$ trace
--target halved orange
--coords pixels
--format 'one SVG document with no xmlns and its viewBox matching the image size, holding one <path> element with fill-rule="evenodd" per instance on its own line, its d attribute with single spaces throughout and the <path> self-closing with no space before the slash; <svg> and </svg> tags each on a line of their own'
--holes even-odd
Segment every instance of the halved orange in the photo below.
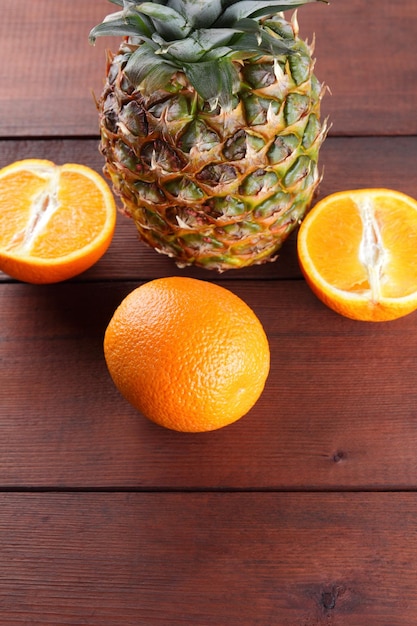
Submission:
<svg viewBox="0 0 417 626">
<path fill-rule="evenodd" d="M 392 320 L 408 314 L 417 309 L 417 201 L 403 193 L 388 189 L 359 189 L 332 194 L 319 201 L 306 217 L 301 226 L 298 235 L 298 258 L 305 278 L 312 290 L 325 304 L 338 313 L 355 320 L 370 321 L 383 321 Z"/>
<path fill-rule="evenodd" d="M 48 160 L 29 159 L 16 162 L 0 170 L 0 270 L 19 280 L 32 283 L 50 283 L 65 280 L 81 273 L 93 265 L 106 251 L 112 239 L 116 221 L 116 208 L 113 195 L 104 179 L 92 169 L 80 164 L 66 164 L 59 166 Z"/>
</svg>

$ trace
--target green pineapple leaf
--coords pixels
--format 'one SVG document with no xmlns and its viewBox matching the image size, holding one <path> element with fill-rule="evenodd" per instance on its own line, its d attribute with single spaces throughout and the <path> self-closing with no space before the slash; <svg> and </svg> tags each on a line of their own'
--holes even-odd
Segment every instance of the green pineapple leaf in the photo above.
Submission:
<svg viewBox="0 0 417 626">
<path fill-rule="evenodd" d="M 237 90 L 240 84 L 239 76 L 238 72 L 230 58 L 226 56 L 220 59 L 216 59 L 197 63 L 185 63 L 182 68 L 188 79 L 202 98 L 208 101 L 210 105 L 214 108 L 217 102 L 226 110 L 231 108 L 233 95 Z"/>
<path fill-rule="evenodd" d="M 240 54 L 239 57 L 239 52 L 229 47 L 219 47 L 207 52 L 204 56 L 202 60 L 205 61 L 209 61 L 222 58 L 227 58 L 230 60 L 241 60 L 250 58 L 257 55 L 254 53 L 250 53 L 246 50 L 244 54 Z"/>
<path fill-rule="evenodd" d="M 185 17 L 187 20 L 195 29 L 207 27 L 211 26 L 222 12 L 222 4 L 221 0 L 170 0 L 169 6 Z"/>
<path fill-rule="evenodd" d="M 178 68 L 167 60 L 163 59 L 155 53 L 155 50 L 150 43 L 144 43 L 136 49 L 134 53 L 130 56 L 129 60 L 125 68 L 125 73 L 130 82 L 138 88 L 146 81 L 146 89 L 151 91 L 154 86 L 159 87 L 167 83 L 172 76 L 173 72 Z"/>
<path fill-rule="evenodd" d="M 166 42 L 157 35 L 153 35 L 153 41 L 159 45 L 160 49 L 157 53 L 162 55 L 166 54 L 173 59 L 180 62 L 195 62 L 202 58 L 205 54 L 213 49 L 219 48 L 224 43 L 228 43 L 237 31 L 234 29 L 202 29 L 197 31 L 187 38 L 170 42 Z M 228 48 L 227 53 L 232 49 Z M 221 56 L 225 55 L 224 51 Z"/>
<path fill-rule="evenodd" d="M 239 26 L 232 28 L 200 29 L 197 33 L 197 37 L 200 44 L 203 48 L 207 51 L 225 44 L 229 43 L 232 37 L 234 37 L 236 33 L 240 33 L 243 31 Z"/>
<path fill-rule="evenodd" d="M 307 3 L 321 1 L 327 2 L 327 0 L 267 0 L 263 1 L 251 0 L 242 0 L 229 6 L 215 23 L 215 27 L 226 27 L 236 23 L 239 20 L 250 17 L 255 18 L 259 18 L 263 16 L 297 8 Z"/>
<path fill-rule="evenodd" d="M 167 42 L 157 35 L 153 35 L 153 41 L 158 44 L 159 48 L 155 53 L 170 59 L 174 59 L 178 61 L 185 61 L 192 62 L 193 60 L 197 60 L 204 55 L 204 50 L 195 37 L 189 37 L 185 39 Z"/>
<path fill-rule="evenodd" d="M 183 39 L 189 34 L 192 29 L 191 25 L 187 21 L 182 15 L 175 10 L 167 6 L 156 4 L 152 2 L 144 2 L 137 5 L 136 6 L 137 11 L 146 15 L 151 18 L 159 34 L 166 40 L 172 40 Z"/>
<path fill-rule="evenodd" d="M 290 55 L 294 53 L 291 40 L 286 41 L 274 35 L 269 31 L 265 29 L 260 29 L 255 33 L 246 33 L 233 42 L 233 50 L 238 51 L 246 51 L 251 54 L 255 52 L 263 52 L 267 54 L 275 56 L 284 55 Z"/>
<path fill-rule="evenodd" d="M 90 43 L 94 44 L 97 37 L 102 36 L 134 36 L 139 37 L 143 36 L 147 38 L 151 37 L 152 31 L 151 25 L 147 17 L 124 11 L 110 14 L 104 21 L 93 28 L 89 35 Z"/>
</svg>

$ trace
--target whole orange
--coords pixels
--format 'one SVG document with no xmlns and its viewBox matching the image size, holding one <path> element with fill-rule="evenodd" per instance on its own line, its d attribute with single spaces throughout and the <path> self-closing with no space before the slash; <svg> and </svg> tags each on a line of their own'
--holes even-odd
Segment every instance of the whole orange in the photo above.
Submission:
<svg viewBox="0 0 417 626">
<path fill-rule="evenodd" d="M 215 430 L 236 421 L 249 411 L 261 395 L 269 372 L 270 358 L 268 339 L 258 318 L 250 307 L 240 298 L 229 290 L 210 282 L 184 277 L 168 277 L 151 281 L 137 288 L 127 296 L 116 310 L 106 330 L 104 341 L 105 358 L 111 376 L 117 388 L 130 403 L 152 421 L 162 426 L 178 431 L 197 432 Z"/>
</svg>

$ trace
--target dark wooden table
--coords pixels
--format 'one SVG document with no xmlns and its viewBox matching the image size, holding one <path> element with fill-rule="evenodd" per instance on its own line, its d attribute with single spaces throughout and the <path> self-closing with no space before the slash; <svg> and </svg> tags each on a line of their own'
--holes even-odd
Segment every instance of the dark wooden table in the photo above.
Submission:
<svg viewBox="0 0 417 626">
<path fill-rule="evenodd" d="M 332 313 L 311 294 L 298 269 L 294 238 L 287 243 L 277 263 L 217 276 L 201 269 L 178 270 L 175 265 L 138 242 L 133 224 L 121 215 L 111 249 L 95 267 L 72 281 L 53 286 L 31 286 L 0 276 L 0 625 L 177 626 L 414 626 L 417 617 L 417 313 L 388 324 L 356 323 Z M 137 285 L 152 278 L 180 273 L 218 282 L 240 295 L 258 314 L 270 339 L 273 366 L 262 398 L 246 417 L 225 429 L 207 434 L 179 434 L 152 425 L 125 402 L 111 383 L 102 354 L 103 333 L 115 307 Z M 298 12 L 303 35 L 316 38 L 317 75 L 332 88 L 322 105 L 333 126 L 322 152 L 324 175 L 320 196 L 347 188 L 388 186 L 417 197 L 417 111 L 417 0 L 335 0 L 329 5 L 308 6 Z M 112 6 L 103 0 L 0 0 L 0 166 L 28 157 L 48 158 L 57 162 L 82 162 L 101 172 L 96 114 L 92 94 L 101 90 L 105 48 L 117 43 L 108 39 L 91 48 L 87 40 L 89 30 Z"/>
</svg>

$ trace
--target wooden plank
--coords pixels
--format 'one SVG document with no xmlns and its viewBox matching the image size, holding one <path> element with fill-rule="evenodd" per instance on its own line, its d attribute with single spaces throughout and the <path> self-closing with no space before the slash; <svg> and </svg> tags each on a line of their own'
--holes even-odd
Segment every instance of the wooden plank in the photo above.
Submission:
<svg viewBox="0 0 417 626">
<path fill-rule="evenodd" d="M 0 330 L 0 487 L 132 487 L 155 489 L 386 489 L 417 488 L 415 348 L 417 313 L 390 323 L 375 324 L 356 322 L 337 315 L 318 302 L 303 281 L 231 281 L 226 284 L 255 310 L 266 330 L 271 345 L 271 371 L 264 393 L 250 413 L 236 423 L 213 433 L 189 434 L 172 432 L 151 424 L 122 398 L 111 382 L 103 358 L 102 339 L 107 324 L 116 306 L 138 282 L 88 283 L 41 287 L 18 284 L 3 284 L 0 288 L 1 325 Z"/>
<path fill-rule="evenodd" d="M 1 575 L 0 599 L 3 624 L 43 626 L 49 625 L 94 626 L 204 626 L 229 624 L 233 626 L 311 626 L 402 626 L 414 623 L 417 610 L 415 587 L 417 573 L 415 520 L 417 515 L 416 494 L 188 494 L 4 494 L 0 495 Z"/>
<path fill-rule="evenodd" d="M 35 4 L 21 0 L 0 0 L 0 55 L 2 59 L 2 71 L 0 75 L 0 136 L 12 137 L 27 136 L 91 135 L 97 133 L 97 122 L 92 93 L 100 94 L 105 66 L 104 48 L 116 49 L 116 39 L 100 40 L 94 50 L 87 42 L 89 30 L 114 8 L 104 0 L 60 0 L 37 0 Z M 417 134 L 417 119 L 415 113 L 416 81 L 412 79 L 412 70 L 415 66 L 414 42 L 417 5 L 414 0 L 403 0 L 400 4 L 368 0 L 364 11 L 363 0 L 351 0 L 323 5 L 302 7 L 299 12 L 301 34 L 310 39 L 316 34 L 317 75 L 330 87 L 332 95 L 325 98 L 323 109 L 333 122 L 332 134 L 366 135 L 381 134 Z M 16 33 L 25 45 L 17 45 Z"/>
<path fill-rule="evenodd" d="M 415 69 L 416 65 L 413 49 L 416 32 L 417 3 L 413 0 L 405 0 L 402 4 L 377 1 L 348 0 L 329 3 L 328 7 L 306 6 L 299 10 L 299 20 L 302 33 L 314 33 L 316 44 L 315 55 L 317 59 L 316 72 L 332 93 L 323 100 L 323 112 L 329 114 L 333 124 L 332 133 L 339 135 L 407 135 L 416 134 L 417 124 L 414 102 L 417 95 L 417 82 L 410 77 L 410 68 Z"/>
<path fill-rule="evenodd" d="M 328 137 L 321 153 L 321 166 L 324 177 L 320 187 L 318 198 L 343 189 L 370 187 L 391 187 L 417 198 L 417 182 L 414 171 L 417 160 L 417 137 L 386 138 L 382 137 L 364 138 L 342 138 Z M 77 280 L 93 280 L 112 279 L 144 280 L 171 274 L 180 274 L 206 279 L 226 280 L 299 278 L 301 274 L 298 265 L 294 237 L 284 245 L 276 262 L 237 271 L 230 271 L 219 275 L 203 270 L 192 268 L 179 270 L 171 259 L 158 254 L 139 241 L 132 221 L 120 214 L 114 240 L 105 256 L 90 270 Z M 103 160 L 97 149 L 98 140 L 30 140 L 0 141 L 0 168 L 16 160 L 33 157 L 50 159 L 58 163 L 73 162 L 84 163 L 101 173 Z M 9 278 L 0 272 L 0 282 Z"/>
<path fill-rule="evenodd" d="M 58 2 L 51 0 L 38 0 L 34 2 L 0 0 L 1 19 L 0 24 L 0 46 L 2 62 L 2 71 L 0 75 L 0 135 L 14 137 L 18 136 L 81 135 L 97 134 L 98 124 L 93 92 L 99 94 L 102 88 L 105 69 L 105 50 L 109 42 L 100 41 L 94 49 L 88 42 L 89 31 L 102 18 L 110 4 L 101 0 L 62 0 Z M 25 42 L 25 46 L 17 44 L 17 33 L 20 40 Z"/>
</svg>

